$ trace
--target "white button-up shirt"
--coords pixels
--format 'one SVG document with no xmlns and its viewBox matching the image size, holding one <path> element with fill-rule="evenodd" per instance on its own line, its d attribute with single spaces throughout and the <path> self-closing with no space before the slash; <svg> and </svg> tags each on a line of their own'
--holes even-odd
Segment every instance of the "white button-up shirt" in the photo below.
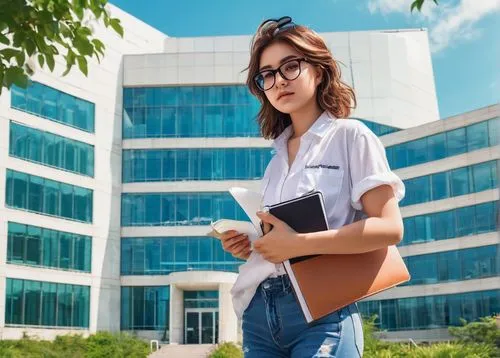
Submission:
<svg viewBox="0 0 500 358">
<path fill-rule="evenodd" d="M 404 184 L 390 169 L 386 158 L 385 149 L 377 136 L 360 121 L 349 119 L 337 119 L 329 113 L 325 111 L 301 137 L 298 152 L 290 168 L 288 164 L 288 140 L 293 130 L 290 124 L 274 141 L 273 146 L 276 152 L 268 165 L 262 180 L 261 191 L 263 198 L 263 205 L 270 205 L 298 197 L 314 189 L 322 192 L 325 202 L 326 213 L 330 229 L 336 229 L 360 219 L 363 215 L 362 210 L 361 195 L 378 186 L 386 184 L 391 186 L 398 201 L 404 197 L 405 191 Z M 242 314 L 236 307 L 244 310 L 250 299 L 239 291 L 240 295 L 233 295 L 233 301 L 237 313 Z M 253 296 L 256 288 L 265 277 L 261 277 L 255 282 L 257 274 L 252 277 L 248 274 L 247 280 L 254 281 L 247 292 Z M 283 264 L 278 264 L 266 277 L 284 274 Z M 240 273 L 253 271 L 245 267 Z M 239 282 L 237 287 L 246 287 Z M 239 280 L 246 280 L 242 276 Z"/>
</svg>

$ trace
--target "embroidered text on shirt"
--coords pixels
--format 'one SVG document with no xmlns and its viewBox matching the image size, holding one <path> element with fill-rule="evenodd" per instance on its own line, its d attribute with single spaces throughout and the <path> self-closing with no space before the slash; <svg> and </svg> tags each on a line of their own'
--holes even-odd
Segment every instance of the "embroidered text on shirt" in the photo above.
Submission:
<svg viewBox="0 0 500 358">
<path fill-rule="evenodd" d="M 321 164 L 317 165 L 306 165 L 305 168 L 321 168 L 334 169 L 338 170 L 339 168 L 339 166 L 333 165 L 326 165 Z"/>
</svg>

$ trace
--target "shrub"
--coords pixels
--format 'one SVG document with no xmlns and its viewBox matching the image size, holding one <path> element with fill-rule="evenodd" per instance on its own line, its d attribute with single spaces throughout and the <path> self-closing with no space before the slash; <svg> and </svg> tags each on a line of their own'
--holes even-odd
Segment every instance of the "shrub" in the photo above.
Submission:
<svg viewBox="0 0 500 358">
<path fill-rule="evenodd" d="M 137 338 L 125 333 L 119 333 L 99 332 L 84 339 L 81 335 L 69 335 L 57 336 L 54 341 L 46 341 L 33 339 L 26 336 L 19 340 L 0 340 L 0 357 L 5 358 L 29 358 L 33 357 L 54 358 L 103 358 L 101 357 L 112 358 L 126 357 L 135 358 L 146 358 L 150 352 L 147 343 Z"/>
<path fill-rule="evenodd" d="M 235 344 L 231 342 L 228 342 L 220 344 L 210 353 L 209 358 L 243 358 L 243 352 L 241 348 Z"/>
</svg>

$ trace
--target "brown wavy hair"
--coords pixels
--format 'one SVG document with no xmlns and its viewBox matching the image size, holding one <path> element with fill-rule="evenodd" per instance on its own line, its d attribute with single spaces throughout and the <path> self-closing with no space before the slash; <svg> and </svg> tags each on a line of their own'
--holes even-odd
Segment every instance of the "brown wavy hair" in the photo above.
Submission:
<svg viewBox="0 0 500 358">
<path fill-rule="evenodd" d="M 316 97 L 320 108 L 329 112 L 338 118 L 347 118 L 356 105 L 356 98 L 353 89 L 340 80 L 341 72 L 337 62 L 319 34 L 307 27 L 298 25 L 282 31 L 273 36 L 278 24 L 265 25 L 265 30 L 258 29 L 252 40 L 249 65 L 246 69 L 248 73 L 246 84 L 252 94 L 256 96 L 262 105 L 257 117 L 262 135 L 265 139 L 274 139 L 280 135 L 287 126 L 291 124 L 290 114 L 283 113 L 274 108 L 267 98 L 264 92 L 259 89 L 254 81 L 254 77 L 259 71 L 261 55 L 265 48 L 273 43 L 280 42 L 287 44 L 303 56 L 311 64 L 322 71 L 322 82 L 317 86 Z"/>
</svg>

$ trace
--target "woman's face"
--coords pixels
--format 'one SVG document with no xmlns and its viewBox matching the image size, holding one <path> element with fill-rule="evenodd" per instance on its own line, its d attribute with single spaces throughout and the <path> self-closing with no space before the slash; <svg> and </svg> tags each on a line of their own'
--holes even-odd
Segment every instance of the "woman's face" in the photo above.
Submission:
<svg viewBox="0 0 500 358">
<path fill-rule="evenodd" d="M 321 73 L 312 65 L 304 61 L 300 61 L 300 74 L 295 80 L 288 80 L 282 77 L 278 71 L 275 75 L 275 83 L 272 88 L 264 92 L 270 103 L 280 112 L 290 114 L 298 111 L 316 101 L 316 89 L 321 81 Z M 303 56 L 286 43 L 276 42 L 265 48 L 261 55 L 260 62 L 259 71 L 267 69 L 276 69 L 281 65 L 291 59 L 303 58 Z M 292 67 L 289 71 L 293 71 Z"/>
</svg>

